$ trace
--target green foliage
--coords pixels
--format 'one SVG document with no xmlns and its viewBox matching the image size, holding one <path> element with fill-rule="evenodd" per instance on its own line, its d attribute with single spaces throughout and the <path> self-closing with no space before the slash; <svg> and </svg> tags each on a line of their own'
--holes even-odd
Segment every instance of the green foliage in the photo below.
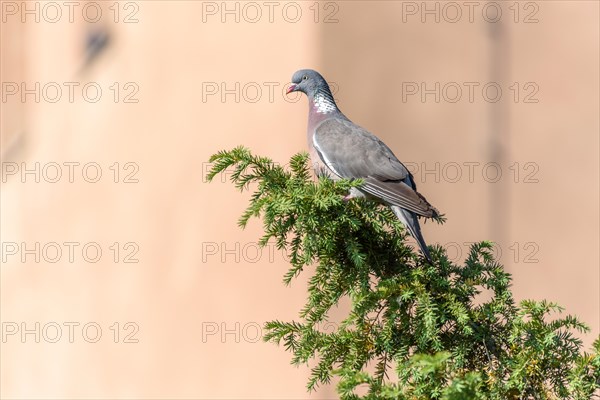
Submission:
<svg viewBox="0 0 600 400">
<path fill-rule="evenodd" d="M 558 317 L 562 309 L 554 303 L 526 300 L 516 306 L 510 289 L 511 277 L 493 258 L 489 241 L 473 244 L 463 266 L 452 264 L 441 246 L 431 248 L 435 265 L 430 265 L 406 243 L 406 232 L 388 207 L 360 199 L 345 202 L 342 198 L 351 188 L 360 186 L 361 181 L 332 181 L 323 177 L 313 182 L 306 154 L 294 155 L 286 169 L 265 158 L 254 157 L 246 148 L 239 147 L 231 151 L 223 151 L 211 157 L 210 180 L 227 168 L 233 168 L 232 180 L 241 191 L 252 183 L 256 185 L 248 207 L 238 222 L 243 228 L 251 217 L 262 217 L 265 233 L 259 241 L 263 245 L 274 240 L 278 248 L 288 251 L 291 266 L 283 279 L 287 285 L 307 267 L 313 272 L 308 287 L 308 299 L 296 322 L 274 321 L 267 323 L 265 340 L 281 344 L 293 354 L 292 363 L 313 366 L 307 389 L 312 390 L 338 376 L 338 392 L 343 399 L 589 399 L 600 386 L 600 339 L 595 342 L 592 354 L 581 352 L 582 343 L 572 332 L 585 332 L 589 329 L 574 316 Z M 351 298 L 351 311 L 332 332 L 327 313 L 344 297 Z"/>
</svg>

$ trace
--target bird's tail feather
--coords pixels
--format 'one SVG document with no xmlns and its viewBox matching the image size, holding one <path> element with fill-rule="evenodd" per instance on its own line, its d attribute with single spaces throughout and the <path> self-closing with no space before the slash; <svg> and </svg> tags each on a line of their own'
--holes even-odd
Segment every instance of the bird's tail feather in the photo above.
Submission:
<svg viewBox="0 0 600 400">
<path fill-rule="evenodd" d="M 421 232 L 420 226 L 416 214 L 410 211 L 397 206 L 391 206 L 391 208 L 394 213 L 409 231 L 416 240 L 421 250 L 428 262 L 432 264 L 433 262 L 429 251 Z"/>
</svg>

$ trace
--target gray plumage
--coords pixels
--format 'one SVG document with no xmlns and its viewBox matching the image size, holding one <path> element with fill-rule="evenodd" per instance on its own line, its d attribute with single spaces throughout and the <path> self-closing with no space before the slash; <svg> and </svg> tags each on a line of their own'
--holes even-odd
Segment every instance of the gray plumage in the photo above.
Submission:
<svg viewBox="0 0 600 400">
<path fill-rule="evenodd" d="M 291 85 L 287 92 L 300 91 L 306 94 L 309 100 L 309 117 L 307 135 L 309 150 L 315 171 L 319 174 L 325 174 L 334 179 L 344 178 L 349 179 L 361 178 L 365 181 L 358 191 L 353 192 L 350 197 L 363 196 L 374 198 L 388 205 L 416 240 L 427 260 L 432 263 L 429 251 L 421 233 L 418 217 L 436 218 L 440 213 L 418 192 L 412 175 L 387 146 L 374 135 L 349 120 L 338 108 L 327 83 L 319 73 L 313 70 L 306 69 L 297 71 L 293 76 Z"/>
</svg>

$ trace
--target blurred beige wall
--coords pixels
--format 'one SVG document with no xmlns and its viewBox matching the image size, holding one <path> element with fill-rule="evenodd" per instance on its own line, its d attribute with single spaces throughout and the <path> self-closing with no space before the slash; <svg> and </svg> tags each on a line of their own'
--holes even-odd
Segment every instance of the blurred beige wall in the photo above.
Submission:
<svg viewBox="0 0 600 400">
<path fill-rule="evenodd" d="M 305 296 L 304 277 L 288 288 L 281 284 L 287 260 L 272 247 L 258 251 L 259 222 L 242 231 L 235 224 L 248 199 L 221 178 L 210 185 L 203 180 L 211 153 L 243 144 L 284 164 L 295 153 L 305 149 L 306 99 L 285 98 L 282 90 L 296 68 L 318 68 L 333 84 L 340 106 L 351 119 L 379 135 L 413 170 L 421 192 L 449 218 L 445 225 L 425 224 L 426 241 L 445 245 L 458 262 L 465 257 L 469 241 L 496 240 L 499 257 L 513 275 L 516 298 L 553 299 L 590 324 L 592 332 L 584 337 L 587 347 L 600 331 L 598 97 L 598 2 L 501 2 L 499 18 L 494 3 L 476 2 L 472 11 L 461 2 L 456 9 L 443 2 L 195 2 L 189 1 L 75 2 L 72 23 L 66 6 L 59 2 L 60 20 L 46 2 L 1 2 L 0 54 L 2 97 L 0 118 L 2 154 L 1 226 L 2 256 L 0 307 L 3 331 L 0 362 L 0 396 L 4 398 L 122 398 L 287 399 L 336 397 L 334 386 L 306 394 L 307 369 L 291 367 L 285 349 L 258 340 L 265 320 L 296 318 Z M 91 32 L 108 33 L 109 44 L 89 65 L 84 64 L 86 36 Z M 492 102 L 496 86 L 502 89 L 500 101 Z M 95 103 L 89 100 L 98 86 L 102 92 Z M 68 84 L 75 88 L 73 102 L 69 101 Z M 21 97 L 21 84 L 34 92 Z M 64 92 L 53 102 L 56 85 Z M 35 83 L 41 84 L 36 103 Z"/>
</svg>

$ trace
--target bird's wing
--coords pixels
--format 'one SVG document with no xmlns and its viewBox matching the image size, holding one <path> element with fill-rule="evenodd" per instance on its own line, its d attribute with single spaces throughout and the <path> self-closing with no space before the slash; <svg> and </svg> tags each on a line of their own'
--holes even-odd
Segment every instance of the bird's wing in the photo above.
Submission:
<svg viewBox="0 0 600 400">
<path fill-rule="evenodd" d="M 330 118 L 324 121 L 315 128 L 313 139 L 314 146 L 323 162 L 337 175 L 343 178 L 352 179 L 360 178 L 365 180 L 362 190 L 390 204 L 399 206 L 423 216 L 430 217 L 434 215 L 435 209 L 419 194 L 414 190 L 411 175 L 404 165 L 400 162 L 389 148 L 373 134 L 345 119 Z"/>
<path fill-rule="evenodd" d="M 389 148 L 374 135 L 349 121 L 344 119 L 330 118 L 316 126 L 313 138 L 313 143 L 323 161 L 339 176 L 345 178 L 365 178 L 369 176 L 383 181 L 390 180 L 404 180 L 409 174 L 408 170 L 401 164 Z"/>
</svg>

